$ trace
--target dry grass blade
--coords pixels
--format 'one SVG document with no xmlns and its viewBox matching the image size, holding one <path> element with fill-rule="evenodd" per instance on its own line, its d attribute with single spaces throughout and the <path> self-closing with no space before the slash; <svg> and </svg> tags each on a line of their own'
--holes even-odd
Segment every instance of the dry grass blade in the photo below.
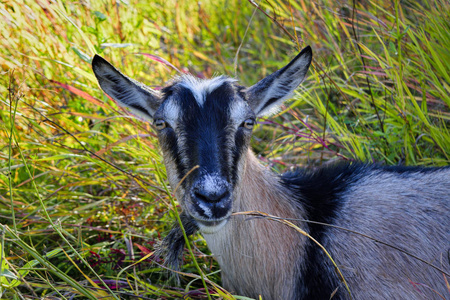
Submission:
<svg viewBox="0 0 450 300">
<path fill-rule="evenodd" d="M 315 239 L 306 232 L 291 222 L 285 219 L 265 213 L 257 211 L 248 211 L 244 212 L 236 212 L 231 215 L 249 215 L 262 217 L 272 221 L 278 222 L 288 226 L 292 228 L 298 232 L 312 240 L 315 244 L 321 248 L 333 264 L 335 268 L 338 275 L 344 284 L 346 288 L 349 295 L 350 299 L 352 299 L 351 292 L 349 287 L 342 273 L 334 260 L 325 248 Z"/>
<path fill-rule="evenodd" d="M 295 97 L 290 109 L 254 129 L 253 149 L 266 163 L 280 172 L 304 164 L 315 166 L 339 159 L 374 161 L 390 165 L 446 166 L 450 164 L 450 112 L 449 108 L 450 38 L 448 20 L 450 5 L 447 0 L 406 2 L 359 1 L 229 1 L 223 0 L 198 2 L 153 0 L 151 5 L 141 0 L 104 2 L 8 0 L 0 3 L 0 94 L 4 96 L 0 101 L 0 223 L 11 230 L 3 246 L 11 271 L 36 260 L 38 256 L 51 267 L 30 269 L 20 284 L 4 291 L 3 298 L 52 297 L 69 298 L 76 293 L 86 298 L 95 298 L 96 289 L 79 284 L 86 279 L 62 253 L 46 260 L 44 254 L 61 247 L 77 263 L 73 248 L 85 259 L 86 265 L 79 266 L 83 273 L 97 284 L 96 273 L 112 288 L 117 280 L 128 283 L 120 290 L 111 289 L 120 298 L 138 294 L 143 298 L 205 297 L 203 293 L 188 293 L 216 285 L 220 280 L 217 264 L 210 257 L 198 254 L 208 252 L 205 242 L 196 242 L 199 252 L 191 251 L 180 271 L 185 274 L 206 273 L 205 282 L 195 281 L 187 286 L 187 295 L 171 284 L 161 267 L 142 259 L 170 229 L 169 211 L 178 206 L 166 184 L 167 178 L 151 125 L 130 118 L 112 117 L 120 112 L 99 89 L 90 66 L 91 57 L 96 53 L 105 57 L 129 76 L 158 88 L 176 72 L 187 72 L 203 78 L 213 76 L 215 72 L 239 77 L 243 85 L 249 86 L 280 67 L 297 53 L 302 45 L 311 45 L 314 52 L 313 70 Z M 146 248 L 134 248 L 137 258 L 128 257 L 130 246 L 125 244 L 123 236 L 133 236 L 133 241 Z M 137 273 L 119 272 L 132 264 Z M 218 292 L 210 298 L 226 297 Z"/>
</svg>

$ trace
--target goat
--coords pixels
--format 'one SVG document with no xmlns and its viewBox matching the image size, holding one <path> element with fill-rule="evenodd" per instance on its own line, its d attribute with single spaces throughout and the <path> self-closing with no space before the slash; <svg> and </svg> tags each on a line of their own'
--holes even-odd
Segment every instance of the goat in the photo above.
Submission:
<svg viewBox="0 0 450 300">
<path fill-rule="evenodd" d="M 125 76 L 100 56 L 95 56 L 92 62 L 93 70 L 101 88 L 121 106 L 129 108 L 135 115 L 153 122 L 161 147 L 169 181 L 172 187 L 179 186 L 175 193 L 182 207 L 182 218 L 188 235 L 200 230 L 221 268 L 223 286 L 231 292 L 253 298 L 272 299 L 344 299 L 351 298 L 330 260 L 318 246 L 305 236 L 283 224 L 268 219 L 232 214 L 234 212 L 257 211 L 287 219 L 300 227 L 328 250 L 342 272 L 354 299 L 411 299 L 440 298 L 450 295 L 444 284 L 449 275 L 450 219 L 450 168 L 388 167 L 364 163 L 344 163 L 311 171 L 302 169 L 279 175 L 259 163 L 249 146 L 256 118 L 270 115 L 285 101 L 305 78 L 312 59 L 312 50 L 307 46 L 287 65 L 248 88 L 239 85 L 235 79 L 224 76 L 201 80 L 188 74 L 178 77 L 158 93 L 136 81 Z M 163 242 L 167 250 L 167 260 L 175 266 L 185 244 L 179 228 L 175 227 Z"/>
</svg>

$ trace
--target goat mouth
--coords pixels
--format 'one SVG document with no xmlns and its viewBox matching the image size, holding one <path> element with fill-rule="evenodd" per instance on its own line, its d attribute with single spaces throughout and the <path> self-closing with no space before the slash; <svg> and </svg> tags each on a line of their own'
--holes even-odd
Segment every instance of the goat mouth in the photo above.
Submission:
<svg viewBox="0 0 450 300">
<path fill-rule="evenodd" d="M 218 231 L 227 223 L 229 218 L 223 218 L 225 219 L 207 221 L 203 220 L 199 220 L 197 219 L 194 221 L 196 221 L 200 231 L 207 234 L 210 233 L 214 233 Z"/>
</svg>

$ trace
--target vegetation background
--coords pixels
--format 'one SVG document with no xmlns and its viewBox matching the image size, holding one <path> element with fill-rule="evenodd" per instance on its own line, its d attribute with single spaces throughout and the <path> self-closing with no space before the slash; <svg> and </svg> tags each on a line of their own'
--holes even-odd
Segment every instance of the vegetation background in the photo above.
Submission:
<svg viewBox="0 0 450 300">
<path fill-rule="evenodd" d="M 268 120 L 260 120 L 253 142 L 254 148 L 264 162 L 279 171 L 301 165 L 315 166 L 337 160 L 361 160 L 393 165 L 444 166 L 450 163 L 450 2 L 446 0 L 394 1 L 218 0 L 213 1 L 159 0 L 77 0 L 0 0 L 0 226 L 1 250 L 0 296 L 5 299 L 173 299 L 234 298 L 220 287 L 220 271 L 199 235 L 191 238 L 193 255 L 185 255 L 181 285 L 177 286 L 153 253 L 156 243 L 168 232 L 176 212 L 152 125 L 135 119 L 119 108 L 101 92 L 89 66 L 94 53 L 102 55 L 129 76 L 158 89 L 179 71 L 207 77 L 220 73 L 238 77 L 243 84 L 250 85 L 284 65 L 306 45 L 313 46 L 314 61 L 306 80 L 284 112 Z M 207 276 L 207 291 L 199 278 L 199 270 Z"/>
</svg>

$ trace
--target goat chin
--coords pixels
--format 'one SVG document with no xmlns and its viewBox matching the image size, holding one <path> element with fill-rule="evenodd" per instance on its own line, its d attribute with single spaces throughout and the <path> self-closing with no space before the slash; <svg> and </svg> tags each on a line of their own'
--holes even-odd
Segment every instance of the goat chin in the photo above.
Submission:
<svg viewBox="0 0 450 300">
<path fill-rule="evenodd" d="M 228 219 L 223 219 L 225 220 L 215 221 L 206 222 L 204 221 L 198 221 L 197 219 L 197 224 L 200 232 L 204 234 L 212 234 L 216 233 L 222 229 L 226 224 L 228 221 Z"/>
</svg>

